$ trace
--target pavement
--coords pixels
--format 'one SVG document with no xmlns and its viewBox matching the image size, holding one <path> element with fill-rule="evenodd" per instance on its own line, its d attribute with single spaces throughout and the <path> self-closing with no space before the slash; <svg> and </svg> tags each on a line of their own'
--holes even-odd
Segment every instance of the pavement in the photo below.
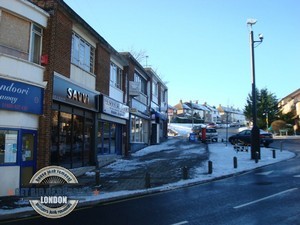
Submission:
<svg viewBox="0 0 300 225">
<path fill-rule="evenodd" d="M 206 181 L 226 176 L 245 171 L 244 169 L 234 171 L 232 166 L 227 166 L 232 162 L 232 155 L 238 155 L 246 160 L 250 167 L 245 170 L 257 167 L 253 161 L 249 159 L 248 153 L 237 153 L 230 144 L 226 148 L 224 143 L 214 143 L 204 144 L 199 141 L 191 142 L 185 137 L 170 137 L 167 141 L 157 145 L 153 145 L 134 153 L 128 158 L 120 158 L 110 164 L 100 168 L 100 178 L 96 184 L 96 173 L 92 167 L 77 177 L 80 186 L 91 190 L 91 195 L 84 197 L 87 199 L 78 205 L 80 206 L 110 201 L 122 198 L 172 189 Z M 0 198 L 0 220 L 22 216 L 35 213 L 27 200 L 16 196 Z M 207 163 L 210 160 L 215 160 L 217 165 L 213 165 L 217 172 L 213 175 L 209 174 Z M 266 164 L 271 163 L 271 152 L 270 156 L 266 157 Z M 225 165 L 223 158 L 225 152 L 225 157 L 231 161 Z M 223 164 L 224 168 L 217 169 L 218 164 Z M 213 147 L 217 148 L 216 152 L 209 151 Z M 230 172 L 224 172 L 230 167 Z M 292 154 L 286 158 L 292 158 Z M 200 179 L 190 180 L 196 177 Z"/>
</svg>

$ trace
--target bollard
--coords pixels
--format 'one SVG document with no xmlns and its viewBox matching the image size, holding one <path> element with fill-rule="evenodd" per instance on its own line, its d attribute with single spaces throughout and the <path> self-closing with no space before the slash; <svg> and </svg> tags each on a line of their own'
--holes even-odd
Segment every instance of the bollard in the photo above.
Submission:
<svg viewBox="0 0 300 225">
<path fill-rule="evenodd" d="M 272 153 L 274 160 L 276 157 L 276 150 L 274 148 L 272 151 L 273 155 Z"/>
<path fill-rule="evenodd" d="M 96 186 L 99 186 L 100 184 L 100 171 L 98 168 L 95 172 L 95 174 Z"/>
<path fill-rule="evenodd" d="M 234 168 L 237 168 L 237 157 L 233 157 L 233 160 Z"/>
<path fill-rule="evenodd" d="M 150 177 L 150 173 L 146 172 L 145 177 L 145 188 L 150 188 L 151 186 Z"/>
<path fill-rule="evenodd" d="M 208 174 L 212 174 L 213 172 L 213 165 L 212 161 L 209 160 L 208 163 Z"/>
<path fill-rule="evenodd" d="M 283 141 L 281 141 L 280 144 L 280 150 L 282 153 L 283 149 Z"/>
<path fill-rule="evenodd" d="M 187 180 L 188 178 L 188 169 L 185 165 L 182 169 L 182 172 L 183 180 Z"/>
<path fill-rule="evenodd" d="M 259 157 L 259 153 L 257 152 L 255 152 L 255 163 L 258 163 Z"/>
</svg>

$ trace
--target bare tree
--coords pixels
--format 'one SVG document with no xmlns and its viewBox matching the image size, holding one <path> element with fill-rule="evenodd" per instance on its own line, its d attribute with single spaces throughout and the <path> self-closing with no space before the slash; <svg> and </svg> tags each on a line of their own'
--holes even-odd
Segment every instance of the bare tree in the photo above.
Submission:
<svg viewBox="0 0 300 225">
<path fill-rule="evenodd" d="M 147 52 L 146 50 L 142 50 L 136 51 L 132 46 L 130 51 L 129 51 L 140 64 L 148 57 Z"/>
</svg>

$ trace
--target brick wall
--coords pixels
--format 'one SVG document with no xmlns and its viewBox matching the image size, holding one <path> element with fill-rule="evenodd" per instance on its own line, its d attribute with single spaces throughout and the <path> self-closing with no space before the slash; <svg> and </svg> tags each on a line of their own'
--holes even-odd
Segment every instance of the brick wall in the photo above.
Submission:
<svg viewBox="0 0 300 225">
<path fill-rule="evenodd" d="M 96 90 L 99 91 L 104 94 L 109 95 L 110 75 L 110 54 L 108 50 L 103 46 L 100 44 L 97 45 L 96 54 L 95 64 L 96 84 Z"/>
<path fill-rule="evenodd" d="M 54 7 L 54 13 L 50 17 L 48 21 L 48 27 L 44 30 L 43 41 L 43 45 L 42 54 L 48 54 L 48 65 L 45 65 L 44 81 L 48 82 L 45 90 L 44 97 L 44 109 L 43 107 L 44 114 L 40 118 L 39 123 L 38 140 L 37 163 L 37 169 L 50 165 L 51 149 L 52 144 L 51 141 L 52 115 L 52 111 L 53 79 L 54 71 L 55 71 L 67 77 L 70 77 L 71 48 L 72 34 L 72 22 L 65 13 L 55 6 Z"/>
<path fill-rule="evenodd" d="M 59 10 L 58 10 L 56 15 L 56 19 L 55 21 L 56 25 L 55 36 L 55 41 L 54 46 L 51 46 L 55 49 L 54 62 L 54 70 L 59 73 L 69 78 L 70 76 L 71 56 L 72 34 L 72 22 L 64 13 Z"/>
</svg>

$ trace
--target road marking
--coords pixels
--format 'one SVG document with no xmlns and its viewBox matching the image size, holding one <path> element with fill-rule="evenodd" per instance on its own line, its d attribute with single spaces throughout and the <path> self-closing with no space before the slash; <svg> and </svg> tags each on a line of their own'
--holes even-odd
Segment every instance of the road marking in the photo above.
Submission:
<svg viewBox="0 0 300 225">
<path fill-rule="evenodd" d="M 300 175 L 295 175 L 292 177 L 299 178 L 300 176 Z"/>
<path fill-rule="evenodd" d="M 273 169 L 272 171 L 268 171 L 259 173 L 256 173 L 256 175 L 262 175 L 266 176 L 272 173 L 273 173 Z"/>
<path fill-rule="evenodd" d="M 187 221 L 182 221 L 182 222 L 171 224 L 172 225 L 178 225 L 187 224 L 189 222 Z"/>
<path fill-rule="evenodd" d="M 246 206 L 260 202 L 271 198 L 274 197 L 281 195 L 285 193 L 290 192 L 297 190 L 299 189 L 297 188 L 293 188 L 291 189 L 290 189 L 274 194 L 260 199 L 250 202 L 237 206 L 233 207 L 234 209 L 238 209 Z"/>
</svg>

